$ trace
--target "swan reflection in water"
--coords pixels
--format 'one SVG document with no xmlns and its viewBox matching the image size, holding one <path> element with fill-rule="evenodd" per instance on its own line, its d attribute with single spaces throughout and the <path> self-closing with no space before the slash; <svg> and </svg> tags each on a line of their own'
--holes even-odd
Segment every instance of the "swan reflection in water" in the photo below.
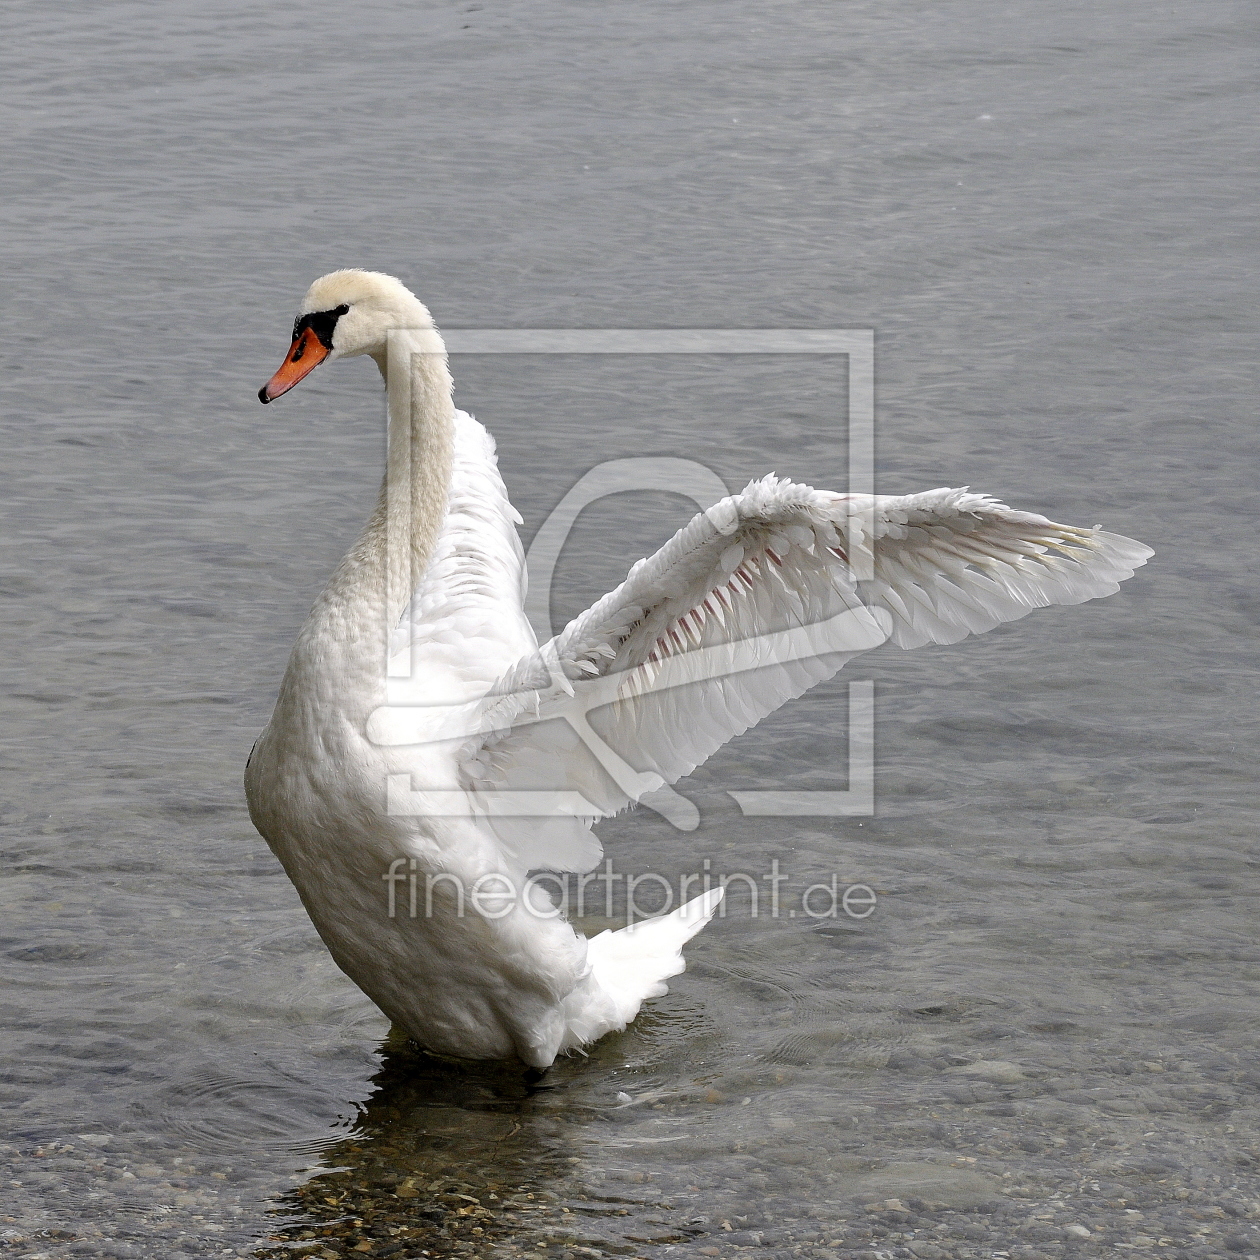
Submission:
<svg viewBox="0 0 1260 1260">
<path fill-rule="evenodd" d="M 294 1245 L 323 1243 L 327 1255 L 375 1254 L 401 1258 L 456 1255 L 505 1255 L 546 1245 L 554 1256 L 639 1252 L 641 1244 L 660 1245 L 686 1241 L 705 1231 L 641 1217 L 640 1209 L 670 1209 L 660 1199 L 659 1174 L 629 1167 L 623 1136 L 643 1122 L 659 1093 L 652 1088 L 662 1072 L 662 1049 L 678 1068 L 718 1031 L 682 998 L 671 998 L 640 1018 L 632 1030 L 603 1040 L 587 1059 L 563 1060 L 545 1074 L 513 1061 L 457 1061 L 431 1055 L 396 1031 L 382 1045 L 383 1061 L 353 1134 L 324 1149 L 326 1169 L 282 1197 L 274 1211 L 286 1221 L 258 1251 L 260 1257 L 291 1256 Z M 674 1093 L 671 1102 L 687 1106 L 687 1096 Z"/>
</svg>

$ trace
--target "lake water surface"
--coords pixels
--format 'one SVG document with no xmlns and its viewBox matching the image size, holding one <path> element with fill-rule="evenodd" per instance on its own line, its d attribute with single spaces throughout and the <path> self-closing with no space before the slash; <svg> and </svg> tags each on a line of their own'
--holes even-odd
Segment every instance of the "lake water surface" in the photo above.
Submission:
<svg viewBox="0 0 1260 1260">
<path fill-rule="evenodd" d="M 0 61 L 6 159 L 0 169 L 3 664 L 0 1241 L 12 1256 L 400 1256 L 855 1257 L 1260 1256 L 1256 737 L 1255 117 L 1256 9 L 1241 3 L 746 0 L 329 4 L 13 2 Z M 400 275 L 450 328 L 873 327 L 877 346 L 877 481 L 884 493 L 965 484 L 1073 524 L 1099 523 L 1154 545 L 1156 558 L 1110 600 L 1043 612 L 972 642 L 909 653 L 882 648 L 726 748 L 679 788 L 702 812 L 690 834 L 641 809 L 600 828 L 618 871 L 787 873 L 778 919 L 741 898 L 690 946 L 688 972 L 630 1028 L 534 1082 L 507 1065 L 443 1065 L 390 1040 L 381 1014 L 335 968 L 246 813 L 239 779 L 307 607 L 370 509 L 382 461 L 382 391 L 366 360 L 331 368 L 264 412 L 254 393 L 279 363 L 296 306 L 311 278 L 344 265 Z M 457 399 L 492 429 L 527 539 L 581 474 L 607 458 L 654 454 L 700 460 L 734 489 L 770 469 L 832 488 L 844 479 L 842 364 L 822 358 L 456 356 Z M 583 608 L 689 516 L 677 495 L 609 499 L 584 513 L 562 558 L 552 602 L 557 622 Z M 844 787 L 847 682 L 877 687 L 875 817 L 744 818 L 730 790 Z M 876 890 L 868 919 L 790 917 L 802 888 L 835 876 Z"/>
</svg>

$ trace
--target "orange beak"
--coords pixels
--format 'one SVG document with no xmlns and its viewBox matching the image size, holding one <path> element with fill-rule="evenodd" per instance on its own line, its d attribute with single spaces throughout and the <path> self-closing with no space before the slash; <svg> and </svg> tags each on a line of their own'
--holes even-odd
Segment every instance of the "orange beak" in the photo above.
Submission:
<svg viewBox="0 0 1260 1260">
<path fill-rule="evenodd" d="M 330 349 L 324 345 L 310 327 L 306 327 L 295 339 L 284 362 L 279 369 L 259 392 L 259 401 L 266 405 L 291 389 L 329 356 Z"/>
</svg>

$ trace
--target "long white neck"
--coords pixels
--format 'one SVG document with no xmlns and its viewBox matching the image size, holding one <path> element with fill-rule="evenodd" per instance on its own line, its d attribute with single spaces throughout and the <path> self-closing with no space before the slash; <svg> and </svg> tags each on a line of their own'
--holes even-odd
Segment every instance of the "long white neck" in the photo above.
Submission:
<svg viewBox="0 0 1260 1260">
<path fill-rule="evenodd" d="M 390 627 L 396 625 L 433 554 L 447 509 L 452 468 L 454 432 L 454 410 L 445 347 L 436 329 L 407 329 L 392 331 L 382 369 L 387 388 L 389 420 L 387 467 L 375 516 L 384 515 L 384 536 L 386 547 L 386 610 Z"/>
<path fill-rule="evenodd" d="M 388 409 L 387 465 L 376 507 L 362 534 L 337 569 L 311 615 L 324 635 L 354 638 L 363 649 L 370 642 L 379 647 L 382 668 L 386 645 L 432 556 L 446 513 L 452 472 L 454 407 L 444 344 L 435 329 L 414 328 L 391 331 L 387 350 L 375 357 L 386 381 Z"/>
</svg>

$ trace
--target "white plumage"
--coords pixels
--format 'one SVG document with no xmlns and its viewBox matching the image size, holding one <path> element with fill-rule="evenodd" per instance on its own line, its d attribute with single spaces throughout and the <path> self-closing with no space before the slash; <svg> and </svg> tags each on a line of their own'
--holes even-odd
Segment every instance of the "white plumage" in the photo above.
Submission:
<svg viewBox="0 0 1260 1260">
<path fill-rule="evenodd" d="M 720 894 L 706 894 L 674 913 L 585 941 L 527 879 L 530 870 L 589 871 L 602 857 L 591 823 L 647 796 L 667 811 L 670 785 L 766 715 L 887 638 L 902 647 L 952 642 L 1049 605 L 1077 603 L 1109 594 L 1153 553 L 1140 543 L 1099 530 L 1064 526 L 958 488 L 904 496 L 841 496 L 767 476 L 698 515 L 611 592 L 540 647 L 524 614 L 524 557 L 488 433 L 452 406 L 443 350 L 426 309 L 390 276 L 336 272 L 311 286 L 287 361 L 260 396 L 270 402 L 324 359 L 371 353 L 387 378 L 391 410 L 390 465 L 377 511 L 317 602 L 295 646 L 272 720 L 255 747 L 245 774 L 252 818 L 285 866 L 336 961 L 410 1036 L 434 1051 L 468 1057 L 519 1057 L 536 1068 L 626 1023 L 684 967 L 680 948 L 713 914 Z"/>
</svg>

